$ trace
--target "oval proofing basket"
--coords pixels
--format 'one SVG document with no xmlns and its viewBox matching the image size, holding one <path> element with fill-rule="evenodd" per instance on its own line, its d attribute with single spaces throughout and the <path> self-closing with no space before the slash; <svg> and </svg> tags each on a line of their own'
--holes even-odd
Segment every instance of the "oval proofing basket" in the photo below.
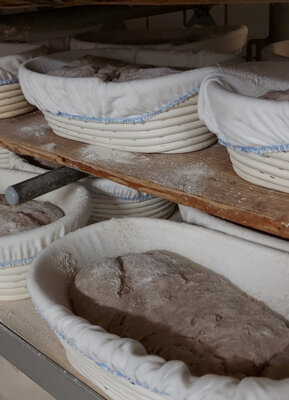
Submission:
<svg viewBox="0 0 289 400">
<path fill-rule="evenodd" d="M 289 152 L 284 152 L 268 153 L 261 155 L 249 153 L 234 149 L 227 148 L 230 156 L 234 171 L 242 178 L 247 181 L 254 184 L 283 192 L 289 193 Z"/>
<path fill-rule="evenodd" d="M 65 215 L 56 221 L 44 226 L 35 229 L 14 234 L 0 237 L 0 301 L 10 301 L 23 299 L 29 297 L 26 284 L 27 274 L 33 260 L 37 254 L 55 240 L 76 229 L 86 224 L 90 214 L 90 198 L 86 189 L 78 184 L 73 184 L 37 198 L 42 201 L 47 201 L 56 205 L 62 209 Z M 0 193 L 4 193 L 9 185 L 28 179 L 36 175 L 25 172 L 0 169 Z"/>
<path fill-rule="evenodd" d="M 106 221 L 81 229 L 61 239 L 42 252 L 35 261 L 28 280 L 29 291 L 36 308 L 64 344 L 68 359 L 74 367 L 94 384 L 103 389 L 112 400 L 154 399 L 193 400 L 213 399 L 232 400 L 242 399 L 259 400 L 288 400 L 289 380 L 275 381 L 263 378 L 245 378 L 240 381 L 234 378 L 217 376 L 210 374 L 199 378 L 191 375 L 183 363 L 174 361 L 167 362 L 160 357 L 148 355 L 142 345 L 135 341 L 110 334 L 100 327 L 89 323 L 73 313 L 68 295 L 68 289 L 75 273 L 83 267 L 104 257 L 113 257 L 159 249 L 173 251 L 221 274 L 250 295 L 263 302 L 287 319 L 289 315 L 289 281 L 288 268 L 289 256 L 287 252 L 283 252 L 201 227 L 161 220 L 141 218 L 131 218 Z"/>
<path fill-rule="evenodd" d="M 147 153 L 160 152 L 171 153 L 185 153 L 200 150 L 209 146 L 215 143 L 217 139 L 199 119 L 197 109 L 198 94 L 181 103 L 168 111 L 163 112 L 144 123 L 124 124 L 110 123 L 110 124 L 59 116 L 44 112 L 45 117 L 52 130 L 58 135 L 70 139 L 99 146 L 120 150 Z"/>
</svg>

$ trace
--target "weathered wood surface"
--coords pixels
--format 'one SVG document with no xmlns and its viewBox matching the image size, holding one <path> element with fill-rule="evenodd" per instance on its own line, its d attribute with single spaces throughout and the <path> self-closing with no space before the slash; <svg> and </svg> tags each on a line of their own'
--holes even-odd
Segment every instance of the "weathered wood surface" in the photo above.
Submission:
<svg viewBox="0 0 289 400">
<path fill-rule="evenodd" d="M 152 5 L 158 6 L 161 5 L 180 5 L 203 4 L 229 4 L 252 3 L 287 3 L 289 0 L 0 0 L 0 8 L 14 8 L 18 7 L 22 8 L 33 7 L 64 7 L 82 5 Z"/>
<path fill-rule="evenodd" d="M 237 176 L 232 169 L 227 150 L 219 144 L 198 152 L 186 154 L 144 154 L 123 152 L 84 144 L 58 137 L 49 128 L 42 114 L 38 111 L 11 119 L 2 120 L 0 126 L 0 145 L 24 155 L 28 155 L 47 160 L 115 181 L 140 190 L 172 201 L 199 209 L 228 220 L 285 238 L 289 238 L 289 198 L 288 194 L 264 188 L 248 183 Z"/>
</svg>

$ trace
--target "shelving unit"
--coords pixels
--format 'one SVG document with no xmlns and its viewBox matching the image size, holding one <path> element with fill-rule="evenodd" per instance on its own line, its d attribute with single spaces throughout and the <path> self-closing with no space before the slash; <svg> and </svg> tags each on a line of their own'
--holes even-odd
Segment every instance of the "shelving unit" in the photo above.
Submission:
<svg viewBox="0 0 289 400">
<path fill-rule="evenodd" d="M 202 210 L 208 213 L 236 223 L 284 238 L 289 239 L 289 198 L 288 194 L 256 186 L 242 180 L 233 171 L 227 150 L 218 144 L 199 152 L 184 154 L 145 154 L 124 152 L 86 145 L 59 137 L 52 132 L 41 113 L 38 111 L 18 117 L 0 121 L 0 146 L 23 155 L 27 155 L 50 161 L 86 172 L 96 176 L 103 177 L 162 198 Z M 77 372 L 67 361 L 63 348 L 54 334 L 35 311 L 30 300 L 7 303 L 0 302 L 0 353 L 58 400 L 111 400 L 103 390 L 94 386 Z M 0 0 L 0 9 L 16 10 L 20 8 L 31 9 L 45 7 L 61 9 L 65 7 L 100 5 L 103 13 L 107 12 L 104 6 L 183 6 L 221 4 L 239 4 L 239 0 L 44 0 Z M 287 3 L 289 0 L 243 0 L 242 3 Z M 89 10 L 84 20 L 91 24 L 96 23 L 94 19 L 88 20 Z M 26 28 L 24 23 L 21 29 Z"/>
<path fill-rule="evenodd" d="M 54 134 L 48 126 L 41 112 L 38 111 L 15 118 L 3 120 L 0 125 L 0 146 L 24 155 L 28 155 L 65 165 L 98 176 L 106 178 L 171 201 L 199 209 L 236 223 L 289 239 L 289 199 L 287 194 L 253 185 L 239 178 L 233 171 L 226 148 L 218 144 L 198 152 L 183 154 L 152 154 L 130 153 L 92 146 L 65 139 Z"/>
</svg>

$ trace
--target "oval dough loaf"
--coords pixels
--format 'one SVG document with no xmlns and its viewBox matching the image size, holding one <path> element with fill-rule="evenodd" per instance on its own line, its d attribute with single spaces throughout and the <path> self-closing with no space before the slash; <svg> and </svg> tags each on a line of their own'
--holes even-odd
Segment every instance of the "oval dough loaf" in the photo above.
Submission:
<svg viewBox="0 0 289 400">
<path fill-rule="evenodd" d="M 106 258 L 78 272 L 70 289 L 70 296 L 76 313 L 93 323 L 101 326 L 109 332 L 124 337 L 136 339 L 144 345 L 148 353 L 158 355 L 167 360 L 183 360 L 194 375 L 212 374 L 241 376 L 258 375 L 266 363 L 289 344 L 289 330 L 283 320 L 263 304 L 252 299 L 221 276 L 177 254 L 160 250 L 114 258 Z"/>
</svg>

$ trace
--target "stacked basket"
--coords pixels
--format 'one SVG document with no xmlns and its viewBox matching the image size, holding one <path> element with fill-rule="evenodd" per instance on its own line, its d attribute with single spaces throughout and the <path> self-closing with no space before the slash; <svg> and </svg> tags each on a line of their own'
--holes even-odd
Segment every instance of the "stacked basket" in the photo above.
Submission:
<svg viewBox="0 0 289 400">
<path fill-rule="evenodd" d="M 22 92 L 18 79 L 18 70 L 21 64 L 22 63 L 30 58 L 38 56 L 46 52 L 46 48 L 38 44 L 16 43 L 11 43 L 5 42 L 0 44 L 0 118 L 7 118 L 23 114 L 36 108 L 27 102 Z"/>
<path fill-rule="evenodd" d="M 83 183 L 91 194 L 92 200 L 92 207 L 91 222 L 98 222 L 112 218 L 129 217 L 169 218 L 173 214 L 175 207 L 175 203 L 155 197 L 149 194 L 143 193 L 120 184 L 105 179 L 91 178 L 87 178 Z"/>
<path fill-rule="evenodd" d="M 249 63 L 233 68 L 226 68 L 209 76 L 202 84 L 199 100 L 199 112 L 201 120 L 206 124 L 211 131 L 217 134 L 220 143 L 227 147 L 235 172 L 245 180 L 255 184 L 289 193 L 289 62 L 269 62 Z M 283 100 L 277 100 L 269 97 L 272 90 L 283 96 Z M 288 94 L 286 101 L 286 90 Z"/>
<path fill-rule="evenodd" d="M 27 102 L 22 92 L 18 79 L 18 69 L 22 62 L 23 62 L 30 58 L 46 53 L 46 48 L 38 44 L 16 43 L 2 42 L 4 43 L 0 43 L 0 119 L 17 116 L 31 111 L 36 108 Z M 0 146 L 0 168 L 9 168 L 9 156 L 10 152 Z"/>
</svg>

